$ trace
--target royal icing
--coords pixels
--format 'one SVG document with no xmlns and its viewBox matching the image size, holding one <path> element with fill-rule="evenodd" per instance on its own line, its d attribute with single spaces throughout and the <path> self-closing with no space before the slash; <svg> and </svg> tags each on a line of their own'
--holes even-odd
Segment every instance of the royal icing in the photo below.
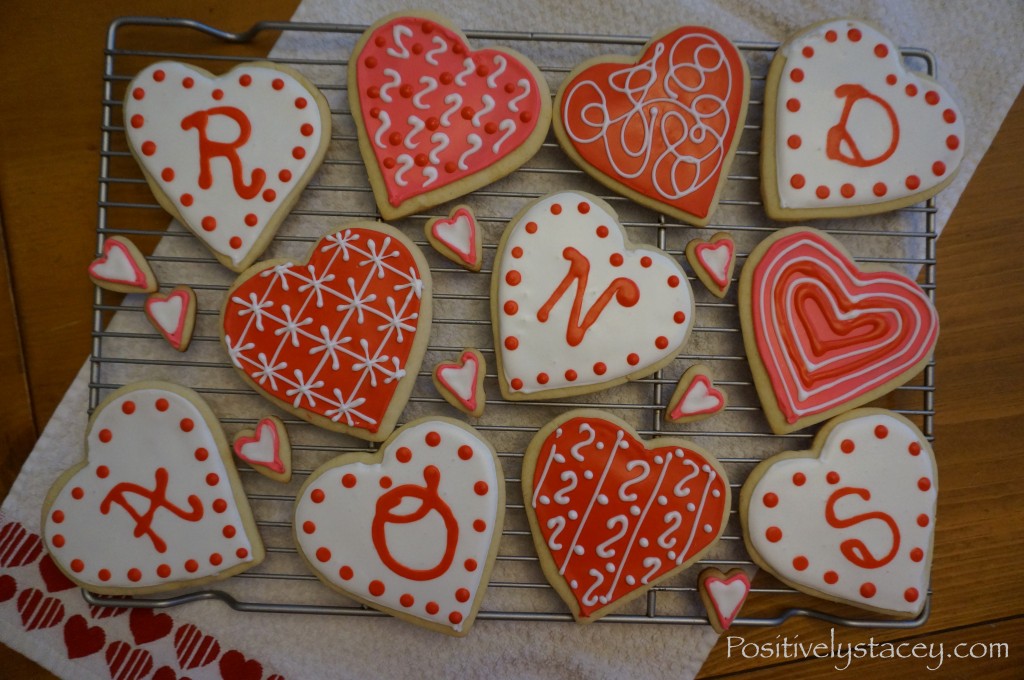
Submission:
<svg viewBox="0 0 1024 680">
<path fill-rule="evenodd" d="M 192 336 L 190 332 L 186 338 L 186 331 L 194 320 L 196 312 L 194 293 L 188 288 L 183 286 L 175 289 L 166 295 L 155 293 L 149 295 L 145 302 L 145 309 L 147 316 L 162 335 L 174 349 L 180 350 L 187 345 Z"/>
<path fill-rule="evenodd" d="M 286 434 L 278 430 L 278 419 L 264 418 L 259 421 L 252 436 L 240 436 L 235 439 L 233 446 L 235 454 L 241 459 L 255 467 L 261 467 L 278 474 L 284 473 L 286 468 L 281 456 L 281 443 Z"/>
<path fill-rule="evenodd" d="M 439 385 L 446 390 L 470 413 L 477 412 L 483 396 L 478 389 L 480 373 L 483 368 L 482 358 L 478 351 L 466 350 L 461 355 L 458 363 L 440 363 L 434 371 Z"/>
<path fill-rule="evenodd" d="M 399 15 L 372 28 L 364 38 L 350 68 L 352 107 L 358 109 L 359 131 L 368 165 L 372 163 L 382 180 L 386 196 L 378 196 L 378 203 L 396 208 L 412 198 L 474 176 L 528 145 L 539 147 L 548 123 L 541 114 L 547 91 L 546 83 L 538 83 L 532 68 L 520 56 L 501 49 L 470 50 L 461 33 L 431 18 Z M 459 195 L 488 182 L 478 181 Z"/>
<path fill-rule="evenodd" d="M 723 297 L 730 286 L 735 264 L 735 244 L 732 238 L 723 232 L 714 235 L 710 241 L 696 239 L 687 246 L 686 252 L 688 260 L 700 279 L 716 296 Z"/>
<path fill-rule="evenodd" d="M 428 271 L 415 247 L 407 244 L 398 232 L 377 223 L 363 223 L 327 234 L 316 244 L 309 259 L 303 264 L 280 261 L 259 266 L 228 293 L 222 317 L 224 340 L 233 363 L 257 389 L 287 407 L 302 410 L 314 424 L 371 439 L 386 436 L 397 417 L 395 399 L 407 399 L 408 389 L 399 386 L 415 379 L 425 346 L 415 347 L 419 332 L 428 333 L 431 315 Z"/>
<path fill-rule="evenodd" d="M 765 472 L 751 489 L 744 519 L 748 542 L 771 571 L 795 586 L 849 602 L 911 615 L 920 612 L 926 600 L 937 493 L 937 474 L 933 454 L 922 434 L 906 420 L 877 409 L 864 409 L 835 424 L 815 441 L 818 457 L 790 457 L 767 461 Z"/>
<path fill-rule="evenodd" d="M 564 192 L 544 197 L 525 210 L 506 232 L 494 278 L 495 320 L 503 388 L 514 399 L 564 388 L 594 391 L 607 383 L 651 372 L 677 354 L 693 326 L 694 304 L 689 283 L 678 263 L 664 252 L 653 248 L 628 249 L 616 217 L 605 204 L 581 192 Z"/>
<path fill-rule="evenodd" d="M 479 249 L 477 241 L 479 237 L 477 223 L 471 210 L 464 206 L 459 206 L 449 217 L 432 221 L 429 232 L 433 239 L 456 256 L 461 263 L 477 270 L 480 266 Z"/>
<path fill-rule="evenodd" d="M 961 110 L 947 91 L 932 81 L 906 70 L 898 48 L 885 36 L 868 24 L 851 20 L 839 20 L 812 27 L 789 41 L 777 57 L 786 59 L 776 84 L 775 129 L 775 156 L 779 207 L 797 209 L 834 208 L 876 204 L 906 198 L 926 191 L 948 180 L 963 160 L 964 124 Z"/>
<path fill-rule="evenodd" d="M 624 66 L 620 60 L 599 61 L 571 77 L 561 90 L 560 134 L 585 163 L 616 185 L 624 187 L 679 212 L 704 220 L 714 208 L 719 187 L 726 177 L 727 164 L 745 119 L 747 80 L 742 58 L 736 48 L 719 33 L 703 27 L 683 26 L 650 43 L 636 62 Z"/>
<path fill-rule="evenodd" d="M 100 285 L 104 282 L 136 289 L 141 292 L 149 289 L 153 276 L 149 265 L 141 255 L 136 256 L 137 251 L 129 240 L 116 236 L 105 238 L 102 249 L 102 255 L 90 264 L 88 270 L 90 276 Z"/>
<path fill-rule="evenodd" d="M 481 577 L 490 567 L 492 539 L 497 538 L 503 513 L 501 479 L 492 449 L 474 430 L 453 421 L 425 420 L 403 427 L 387 444 L 378 463 L 346 462 L 344 456 L 318 470 L 297 499 L 294 522 L 297 545 L 322 580 L 367 602 L 461 633 L 479 607 L 478 594 L 485 585 Z"/>
<path fill-rule="evenodd" d="M 220 425 L 206 418 L 193 402 L 176 391 L 154 387 L 128 388 L 121 389 L 94 414 L 86 437 L 87 461 L 73 475 L 62 478 L 43 519 L 46 545 L 55 561 L 85 587 L 147 589 L 173 582 L 184 583 L 213 576 L 260 560 L 263 545 L 248 536 L 242 517 L 252 518 L 247 506 L 240 510 L 236 500 L 234 471 L 226 469 L 214 430 Z"/>
<path fill-rule="evenodd" d="M 766 389 L 758 388 L 763 402 L 771 395 L 787 424 L 819 422 L 835 410 L 862 404 L 880 389 L 889 390 L 911 378 L 932 353 L 938 334 L 938 314 L 925 294 L 912 280 L 891 272 L 862 272 L 834 240 L 813 229 L 795 228 L 777 232 L 777 239 L 747 263 L 751 276 L 744 271 L 743 286 L 749 290 L 750 320 L 741 315 L 744 335 L 751 339 L 767 378 Z"/>
<path fill-rule="evenodd" d="M 668 419 L 674 421 L 683 419 L 692 420 L 712 415 L 724 409 L 725 405 L 725 397 L 723 393 L 712 385 L 711 379 L 704 369 L 698 366 L 687 371 L 682 377 L 668 408 Z"/>
<path fill-rule="evenodd" d="M 532 442 L 529 455 L 535 456 L 527 496 L 533 529 L 541 535 L 552 560 L 551 570 L 568 585 L 582 618 L 591 618 L 595 613 L 685 567 L 716 541 L 729 515 L 729 486 L 716 460 L 694 450 L 682 439 L 650 449 L 619 422 L 592 415 L 570 413 L 546 428 L 549 433 L 541 442 Z"/>
<path fill-rule="evenodd" d="M 712 575 L 703 579 L 703 588 L 711 601 L 716 619 L 722 629 L 728 629 L 740 611 L 750 591 L 751 585 L 748 577 L 744 572 L 737 570 L 732 575 L 724 578 Z"/>
<path fill-rule="evenodd" d="M 219 78 L 178 62 L 158 62 L 141 71 L 129 85 L 123 111 L 127 138 L 147 175 L 191 231 L 227 265 L 238 271 L 256 259 L 269 240 L 265 232 L 273 232 L 286 213 L 282 210 L 308 182 L 311 169 L 322 159 L 330 132 L 321 120 L 330 120 L 324 98 L 282 68 L 242 64 Z"/>
</svg>

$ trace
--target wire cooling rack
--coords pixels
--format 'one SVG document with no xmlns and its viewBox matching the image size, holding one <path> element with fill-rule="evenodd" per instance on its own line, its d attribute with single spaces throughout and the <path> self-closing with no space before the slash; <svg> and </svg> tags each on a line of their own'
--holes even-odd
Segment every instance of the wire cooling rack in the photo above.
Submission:
<svg viewBox="0 0 1024 680">
<path fill-rule="evenodd" d="M 752 72 L 748 120 L 714 222 L 705 230 L 692 229 L 614 195 L 573 167 L 550 136 L 539 153 L 515 173 L 461 200 L 473 207 L 484 229 L 485 265 L 478 275 L 461 270 L 431 251 L 422 234 L 424 220 L 448 214 L 449 205 L 393 223 L 425 250 L 433 273 L 435 312 L 430 345 L 404 420 L 427 415 L 459 416 L 434 391 L 428 372 L 437 361 L 454 358 L 466 346 L 479 347 L 489 364 L 485 384 L 489 400 L 484 417 L 469 421 L 493 441 L 507 479 L 507 512 L 499 553 L 479 619 L 572 621 L 570 613 L 543 577 L 530 536 L 519 483 L 522 452 L 539 426 L 575 406 L 604 408 L 630 422 L 644 437 L 681 433 L 719 457 L 731 481 L 734 499 L 753 464 L 780 451 L 807 448 L 811 433 L 774 436 L 763 418 L 739 334 L 735 285 L 724 300 L 717 300 L 691 276 L 698 310 L 697 325 L 682 355 L 656 375 L 592 395 L 551 402 L 506 402 L 498 398 L 488 292 L 495 247 L 504 226 L 525 202 L 556 190 L 577 188 L 600 196 L 615 208 L 633 243 L 653 243 L 680 259 L 688 241 L 725 229 L 736 239 L 740 265 L 755 244 L 778 227 L 766 219 L 759 199 L 759 152 L 765 75 L 777 44 L 737 43 Z M 105 54 L 97 248 L 114 233 L 141 240 L 164 236 L 150 260 L 165 290 L 183 282 L 198 291 L 199 315 L 192 345 L 186 354 L 175 354 L 145 321 L 141 298 L 130 296 L 121 305 L 108 293 L 96 289 L 90 380 L 90 412 L 111 390 L 138 379 L 167 379 L 193 388 L 208 400 L 230 436 L 276 410 L 244 384 L 232 367 L 217 335 L 219 307 L 234 277 L 186 232 L 174 223 L 165 233 L 139 227 L 141 211 L 160 211 L 126 145 L 120 104 L 127 83 L 136 72 L 158 59 L 183 60 L 219 73 L 251 58 L 238 46 L 280 31 L 279 59 L 310 76 L 331 102 L 333 130 L 328 156 L 266 255 L 302 257 L 318 236 L 350 219 L 379 219 L 359 153 L 345 90 L 347 57 L 365 26 L 263 22 L 242 33 L 226 33 L 189 19 L 121 18 L 110 26 Z M 290 485 L 275 484 L 243 466 L 241 476 L 267 549 L 267 560 L 256 568 L 210 587 L 161 598 L 114 599 L 83 593 L 89 603 L 131 607 L 166 607 L 199 600 L 219 600 L 240 611 L 382 616 L 323 587 L 298 557 L 291 536 L 291 511 L 296 491 L 314 469 L 340 453 L 368 449 L 364 442 L 320 430 L 287 414 L 283 414 L 292 441 L 294 472 Z M 890 219 L 815 223 L 842 241 L 860 262 L 881 263 L 917 274 L 928 296 L 935 299 L 936 237 L 934 200 L 896 212 Z M 723 538 L 704 560 L 600 622 L 702 624 L 708 621 L 695 590 L 696 575 L 702 567 L 754 567 L 744 549 L 735 506 Z M 646 37 L 467 31 L 474 46 L 511 45 L 539 64 L 553 91 L 575 63 L 598 54 L 638 52 Z M 769 626 L 800 614 L 847 626 L 909 628 L 925 623 L 929 606 L 914 620 L 864 618 L 864 612 L 797 595 L 787 587 L 755 587 L 753 596 L 779 603 L 770 617 L 737 619 L 733 625 Z M 669 424 L 662 418 L 663 408 L 682 372 L 696 361 L 708 365 L 729 396 L 727 412 L 688 427 Z M 883 403 L 916 422 L 930 440 L 933 436 L 935 364 L 929 364 L 919 379 L 888 396 Z M 934 77 L 936 60 L 925 50 L 903 49 L 907 64 Z"/>
</svg>

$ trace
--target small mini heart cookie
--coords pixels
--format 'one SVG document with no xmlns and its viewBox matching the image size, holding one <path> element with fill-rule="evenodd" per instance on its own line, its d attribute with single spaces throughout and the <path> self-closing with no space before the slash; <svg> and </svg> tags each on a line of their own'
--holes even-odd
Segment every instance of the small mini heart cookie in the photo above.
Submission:
<svg viewBox="0 0 1024 680">
<path fill-rule="evenodd" d="M 219 422 L 199 395 L 184 387 L 153 381 L 132 384 L 115 391 L 92 413 L 86 433 L 86 459 L 65 472 L 53 485 L 43 503 L 42 530 L 44 543 L 59 568 L 80 587 L 102 594 L 133 594 L 152 593 L 232 576 L 260 563 L 265 553 Z"/>
<path fill-rule="evenodd" d="M 599 390 L 653 373 L 674 359 L 693 327 L 694 300 L 687 278 L 676 259 L 656 247 L 632 246 L 610 205 L 584 192 L 568 191 L 549 195 L 529 204 L 511 220 L 502 237 L 492 277 L 491 300 L 500 389 L 507 399 L 550 399 Z"/>
<path fill-rule="evenodd" d="M 735 244 L 731 236 L 724 232 L 718 232 L 712 236 L 710 240 L 694 239 L 688 242 L 685 251 L 686 257 L 698 278 L 712 294 L 719 298 L 724 298 L 730 286 L 736 263 L 735 250 Z"/>
<path fill-rule="evenodd" d="M 551 101 L 545 77 L 525 56 L 506 48 L 471 49 L 465 36 L 443 17 L 427 12 L 391 14 L 375 23 L 359 38 L 348 64 L 349 104 L 356 124 L 360 150 L 366 165 L 378 208 L 385 219 L 396 219 L 466 194 L 512 172 L 537 152 L 546 137 L 551 115 Z"/>
<path fill-rule="evenodd" d="M 543 571 L 579 623 L 594 622 L 700 559 L 720 537 L 729 516 L 731 500 L 729 482 L 719 461 L 689 442 L 677 437 L 664 437 L 644 442 L 626 422 L 596 410 L 576 410 L 562 415 L 541 429 L 531 442 L 524 458 L 522 476 L 524 503 Z"/>
<path fill-rule="evenodd" d="M 932 449 L 923 434 L 908 419 L 887 410 L 870 408 L 854 410 L 827 423 L 817 435 L 810 450 L 783 453 L 763 461 L 752 472 L 741 492 L 740 511 L 748 552 L 757 563 L 789 585 L 809 594 L 904 618 L 919 615 L 927 598 L 937 498 L 937 471 Z"/>
<path fill-rule="evenodd" d="M 183 63 L 164 61 L 145 68 L 128 84 L 124 104 L 124 122 L 129 149 L 138 161 L 158 203 L 200 239 L 221 263 L 235 271 L 243 271 L 263 252 L 323 159 L 330 141 L 331 118 L 328 103 L 315 86 L 289 67 L 263 62 L 245 63 L 220 76 Z"/>
<path fill-rule="evenodd" d="M 852 216 L 884 212 L 920 202 L 944 189 L 956 175 L 964 154 L 964 118 L 952 95 L 930 78 L 906 69 L 897 45 L 871 25 L 851 18 L 819 23 L 799 32 L 780 47 L 769 70 L 766 87 L 764 132 L 762 138 L 762 192 L 768 216 L 780 220 Z"/>
<path fill-rule="evenodd" d="M 696 364 L 684 372 L 666 407 L 665 416 L 670 422 L 681 423 L 701 420 L 724 410 L 726 406 L 726 396 L 723 391 L 714 386 L 710 369 L 702 364 Z"/>
<path fill-rule="evenodd" d="M 474 349 L 464 349 L 457 363 L 446 362 L 438 363 L 433 372 L 433 379 L 435 386 L 443 398 L 458 409 L 473 417 L 480 417 L 485 409 L 486 397 L 483 388 L 483 382 L 486 370 L 485 360 L 480 352 Z"/>
<path fill-rule="evenodd" d="M 151 293 L 145 301 L 145 313 L 148 319 L 174 350 L 184 352 L 189 346 L 195 324 L 197 305 L 195 293 L 189 286 L 182 285 L 175 287 L 169 294 Z"/>
<path fill-rule="evenodd" d="M 129 239 L 117 235 L 105 238 L 102 249 L 102 255 L 90 264 L 88 270 L 89 276 L 95 285 L 107 290 L 125 293 L 150 293 L 157 290 L 158 282 L 146 258 Z"/>
<path fill-rule="evenodd" d="M 504 479 L 494 449 L 473 429 L 452 419 L 420 419 L 401 428 L 382 446 L 378 454 L 350 454 L 339 457 L 315 471 L 297 495 L 294 523 L 296 545 L 314 573 L 327 585 L 367 605 L 429 629 L 456 636 L 467 635 L 479 609 L 496 555 L 504 516 Z"/>
<path fill-rule="evenodd" d="M 482 265 L 482 241 L 476 219 L 471 209 L 464 205 L 454 207 L 447 218 L 436 218 L 428 221 L 425 226 L 426 237 L 432 246 L 447 259 L 471 271 L 479 271 Z"/>
<path fill-rule="evenodd" d="M 289 437 L 283 422 L 275 416 L 266 416 L 259 421 L 254 429 L 238 431 L 233 441 L 233 449 L 236 456 L 250 465 L 254 470 L 273 480 L 285 483 L 291 480 L 291 450 Z"/>
<path fill-rule="evenodd" d="M 710 625 L 720 634 L 730 628 L 746 600 L 751 588 L 750 579 L 742 569 L 734 568 L 725 573 L 716 568 L 706 568 L 698 575 L 698 587 L 701 598 L 707 611 Z"/>
</svg>

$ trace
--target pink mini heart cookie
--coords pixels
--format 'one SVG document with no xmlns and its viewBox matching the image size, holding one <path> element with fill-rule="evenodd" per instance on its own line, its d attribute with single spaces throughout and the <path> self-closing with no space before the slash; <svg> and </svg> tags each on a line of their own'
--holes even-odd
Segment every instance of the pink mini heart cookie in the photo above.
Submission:
<svg viewBox="0 0 1024 680">
<path fill-rule="evenodd" d="M 751 585 L 749 578 L 743 570 L 736 568 L 724 573 L 715 567 L 702 570 L 698 577 L 698 587 L 701 598 L 707 611 L 710 625 L 720 634 L 730 628 L 750 593 Z"/>
<path fill-rule="evenodd" d="M 729 233 L 717 232 L 709 240 L 695 239 L 688 242 L 685 251 L 686 257 L 698 278 L 712 294 L 719 298 L 724 298 L 730 287 L 736 263 L 735 243 Z"/>
<path fill-rule="evenodd" d="M 696 364 L 684 372 L 666 407 L 665 418 L 671 422 L 680 423 L 697 421 L 711 416 L 724 410 L 726 406 L 726 394 L 715 386 L 710 369 L 702 364 Z"/>
<path fill-rule="evenodd" d="M 192 288 L 183 285 L 175 287 L 169 294 L 151 293 L 145 301 L 145 313 L 148 319 L 170 345 L 177 351 L 184 352 L 188 348 L 194 329 L 197 307 L 196 295 Z"/>
<path fill-rule="evenodd" d="M 291 447 L 287 431 L 283 422 L 275 416 L 267 416 L 259 420 L 254 429 L 246 429 L 237 433 L 233 441 L 233 449 L 237 457 L 250 465 L 254 470 L 273 480 L 285 483 L 291 480 Z"/>
<path fill-rule="evenodd" d="M 500 389 L 507 399 L 550 399 L 599 390 L 653 373 L 673 360 L 687 339 L 693 324 L 694 300 L 687 278 L 677 261 L 659 248 L 631 245 L 609 204 L 584 192 L 567 191 L 546 196 L 525 207 L 508 225 L 500 243 L 491 286 L 492 313 Z"/>
<path fill-rule="evenodd" d="M 762 192 L 768 216 L 780 220 L 852 216 L 884 212 L 920 202 L 944 189 L 956 175 L 964 154 L 964 118 L 952 95 L 930 78 L 906 69 L 896 44 L 870 24 L 852 19 L 840 19 L 813 25 L 790 38 L 777 52 L 767 77 L 762 155 Z"/>
<path fill-rule="evenodd" d="M 93 413 L 86 432 L 86 459 L 65 472 L 53 485 L 43 503 L 42 530 L 44 543 L 61 571 L 82 588 L 105 594 L 133 594 L 152 593 L 189 585 L 198 585 L 239 573 L 260 563 L 265 553 L 218 420 L 198 394 L 186 388 L 156 381 L 131 384 L 112 393 Z"/>
<path fill-rule="evenodd" d="M 124 102 L 124 118 L 127 141 L 159 203 L 202 241 L 222 264 L 235 271 L 243 271 L 263 252 L 320 164 L 330 141 L 330 108 L 320 91 L 300 74 L 286 66 L 260 62 L 243 64 L 220 76 L 183 63 L 164 61 L 145 68 L 129 83 Z"/>
<path fill-rule="evenodd" d="M 458 362 L 443 362 L 438 364 L 433 371 L 433 379 L 436 389 L 447 402 L 468 415 L 475 417 L 481 417 L 487 400 L 482 386 L 486 370 L 485 360 L 477 349 L 465 349 L 461 354 Z"/>
<path fill-rule="evenodd" d="M 93 283 L 103 289 L 125 293 L 150 293 L 156 291 L 159 284 L 146 258 L 131 240 L 120 236 L 111 236 L 104 239 L 101 256 L 94 260 L 88 267 L 88 274 Z"/>
<path fill-rule="evenodd" d="M 471 271 L 479 271 L 482 265 L 482 241 L 477 222 L 472 210 L 468 206 L 461 205 L 454 207 L 447 218 L 436 218 L 428 221 L 425 226 L 426 237 L 432 246 L 442 255 L 453 262 Z"/>
<path fill-rule="evenodd" d="M 415 14 L 392 14 L 375 23 L 361 37 L 354 49 L 348 66 L 349 99 L 362 153 L 380 212 L 385 219 L 396 219 L 466 194 L 512 172 L 537 152 L 546 136 L 551 117 L 551 101 L 545 77 L 525 56 L 505 48 L 471 49 L 465 36 L 440 15 L 421 11 Z"/>
<path fill-rule="evenodd" d="M 792 587 L 817 596 L 900 617 L 913 617 L 921 612 L 927 598 L 937 498 L 937 470 L 931 446 L 916 426 L 903 416 L 881 409 L 858 409 L 828 422 L 818 433 L 810 450 L 782 453 L 756 466 L 741 490 L 740 510 L 747 547 L 754 561 Z"/>
<path fill-rule="evenodd" d="M 312 571 L 327 585 L 365 604 L 421 626 L 453 636 L 467 635 L 480 606 L 496 556 L 504 514 L 504 479 L 493 448 L 473 429 L 452 419 L 420 419 L 401 428 L 381 448 L 378 454 L 346 454 L 314 471 L 297 496 L 294 520 L 295 542 Z"/>
</svg>

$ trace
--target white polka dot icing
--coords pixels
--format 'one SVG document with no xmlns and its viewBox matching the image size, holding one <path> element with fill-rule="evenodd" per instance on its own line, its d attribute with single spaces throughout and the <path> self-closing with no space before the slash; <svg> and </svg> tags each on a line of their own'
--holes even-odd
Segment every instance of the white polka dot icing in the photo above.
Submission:
<svg viewBox="0 0 1024 680">
<path fill-rule="evenodd" d="M 764 475 L 744 488 L 743 520 L 748 544 L 762 566 L 801 590 L 906 616 L 916 615 L 923 607 L 927 595 L 937 493 L 937 473 L 933 454 L 925 438 L 908 420 L 881 409 L 860 409 L 827 424 L 815 441 L 817 457 L 787 454 L 764 462 Z"/>
<path fill-rule="evenodd" d="M 584 393 L 653 372 L 673 358 L 685 342 L 693 323 L 694 305 L 691 288 L 678 262 L 656 248 L 631 248 L 610 206 L 583 192 L 563 192 L 544 197 L 521 212 L 505 232 L 492 284 L 500 381 L 505 395 L 513 399 L 536 398 L 554 390 L 571 389 Z"/>
<path fill-rule="evenodd" d="M 380 458 L 363 455 L 339 457 L 315 472 L 300 493 L 296 503 L 294 529 L 298 548 L 321 580 L 376 607 L 406 615 L 450 634 L 466 634 L 475 616 L 485 584 L 481 580 L 493 560 L 492 543 L 500 533 L 504 509 L 503 479 L 492 448 L 471 428 L 451 420 L 421 420 L 403 427 L 384 446 Z"/>
<path fill-rule="evenodd" d="M 150 592 L 218 575 L 230 575 L 260 562 L 264 553 L 258 535 L 248 536 L 243 518 L 251 525 L 251 511 L 235 501 L 242 496 L 234 467 L 225 465 L 224 439 L 216 422 L 197 394 L 180 387 L 150 382 L 120 389 L 94 413 L 86 436 L 87 460 L 56 481 L 43 517 L 44 541 L 55 562 L 78 583 L 99 592 L 121 589 Z"/>
</svg>

